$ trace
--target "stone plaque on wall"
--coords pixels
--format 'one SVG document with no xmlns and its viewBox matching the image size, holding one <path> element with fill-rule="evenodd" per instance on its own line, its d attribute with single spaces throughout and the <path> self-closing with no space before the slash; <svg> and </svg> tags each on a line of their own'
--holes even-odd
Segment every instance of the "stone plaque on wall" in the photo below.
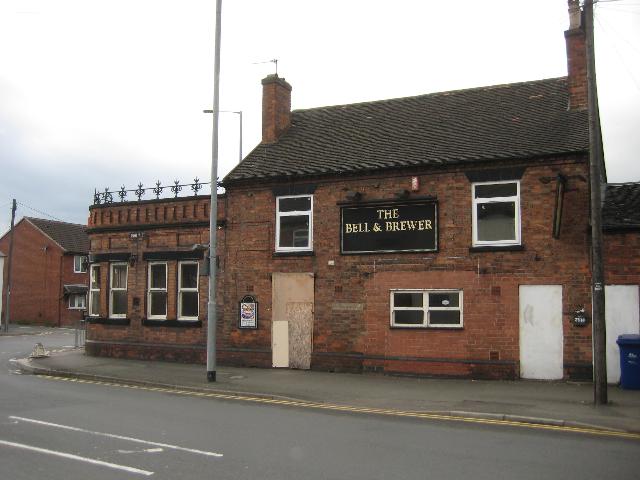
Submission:
<svg viewBox="0 0 640 480">
<path fill-rule="evenodd" d="M 117 249 L 128 248 L 129 243 L 127 238 L 117 237 L 110 237 L 109 240 L 109 248 L 113 249 Z"/>
</svg>

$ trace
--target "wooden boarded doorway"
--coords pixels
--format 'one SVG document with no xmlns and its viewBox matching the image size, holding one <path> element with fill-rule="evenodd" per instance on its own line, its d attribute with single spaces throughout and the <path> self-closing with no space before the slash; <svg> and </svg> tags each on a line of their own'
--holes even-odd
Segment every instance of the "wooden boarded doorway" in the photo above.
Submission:
<svg viewBox="0 0 640 480">
<path fill-rule="evenodd" d="M 272 363 L 274 367 L 309 369 L 311 364 L 313 326 L 314 288 L 314 277 L 312 273 L 272 273 Z"/>
</svg>

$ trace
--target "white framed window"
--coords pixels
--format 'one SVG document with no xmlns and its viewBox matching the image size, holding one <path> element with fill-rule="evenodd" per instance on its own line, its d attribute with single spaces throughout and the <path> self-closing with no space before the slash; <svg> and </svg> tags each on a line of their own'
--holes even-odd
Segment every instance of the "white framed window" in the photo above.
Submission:
<svg viewBox="0 0 640 480">
<path fill-rule="evenodd" d="M 82 309 L 86 308 L 86 294 L 70 294 L 69 297 L 69 309 Z"/>
<path fill-rule="evenodd" d="M 148 311 L 147 315 L 149 319 L 167 319 L 167 264 L 163 262 L 153 262 L 149 263 L 148 274 L 148 295 L 147 299 Z"/>
<path fill-rule="evenodd" d="M 198 262 L 188 261 L 184 261 L 178 263 L 178 320 L 197 320 L 199 315 L 199 294 L 198 290 L 199 274 L 199 266 Z"/>
<path fill-rule="evenodd" d="M 473 183 L 472 190 L 473 209 L 472 213 L 473 229 L 473 246 L 498 245 L 519 245 L 521 241 L 520 194 L 520 181 L 502 181 L 500 182 L 493 182 Z"/>
<path fill-rule="evenodd" d="M 126 318 L 127 314 L 127 301 L 128 303 L 127 291 L 128 263 L 112 263 L 110 266 L 110 285 L 109 308 L 109 318 Z"/>
<path fill-rule="evenodd" d="M 461 328 L 463 324 L 463 290 L 391 290 L 390 295 L 390 318 L 391 326 L 396 327 L 421 328 Z"/>
<path fill-rule="evenodd" d="M 282 196 L 276 198 L 276 250 L 281 252 L 312 251 L 313 215 L 313 195 L 296 195 L 294 196 Z"/>
<path fill-rule="evenodd" d="M 90 274 L 89 297 L 89 316 L 99 316 L 100 306 L 100 264 L 94 264 L 90 266 Z"/>
<path fill-rule="evenodd" d="M 87 264 L 88 260 L 86 256 L 79 255 L 75 255 L 74 258 L 74 273 L 86 273 L 87 271 Z"/>
</svg>

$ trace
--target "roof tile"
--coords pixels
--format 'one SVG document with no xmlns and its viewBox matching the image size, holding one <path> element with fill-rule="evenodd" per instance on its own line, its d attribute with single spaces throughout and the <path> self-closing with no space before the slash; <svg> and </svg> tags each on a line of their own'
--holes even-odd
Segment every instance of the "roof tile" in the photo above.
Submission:
<svg viewBox="0 0 640 480">
<path fill-rule="evenodd" d="M 606 229 L 621 229 L 640 228 L 640 183 L 624 183 L 620 184 L 607 184 L 602 216 L 603 220 L 603 227 Z"/>
<path fill-rule="evenodd" d="M 275 143 L 258 145 L 223 181 L 227 184 L 250 179 L 324 175 L 416 166 L 439 166 L 487 160 L 520 159 L 538 156 L 586 151 L 588 147 L 587 111 L 568 111 L 567 81 L 565 77 L 559 78 L 431 94 L 411 97 L 293 111 L 291 127 Z"/>
<path fill-rule="evenodd" d="M 50 237 L 56 242 L 65 250 L 70 253 L 81 253 L 85 254 L 89 252 L 89 240 L 86 231 L 86 226 L 84 225 L 70 223 L 43 219 L 31 217 L 24 217 L 30 222 Z"/>
</svg>

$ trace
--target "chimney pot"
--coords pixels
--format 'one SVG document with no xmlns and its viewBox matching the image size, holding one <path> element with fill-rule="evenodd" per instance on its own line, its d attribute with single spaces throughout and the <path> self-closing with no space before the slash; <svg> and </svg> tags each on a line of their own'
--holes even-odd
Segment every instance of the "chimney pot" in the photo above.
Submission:
<svg viewBox="0 0 640 480">
<path fill-rule="evenodd" d="M 569 18 L 570 22 L 569 26 L 569 30 L 577 29 L 581 27 L 581 11 L 580 6 L 578 0 L 568 0 L 569 14 Z"/>
</svg>

